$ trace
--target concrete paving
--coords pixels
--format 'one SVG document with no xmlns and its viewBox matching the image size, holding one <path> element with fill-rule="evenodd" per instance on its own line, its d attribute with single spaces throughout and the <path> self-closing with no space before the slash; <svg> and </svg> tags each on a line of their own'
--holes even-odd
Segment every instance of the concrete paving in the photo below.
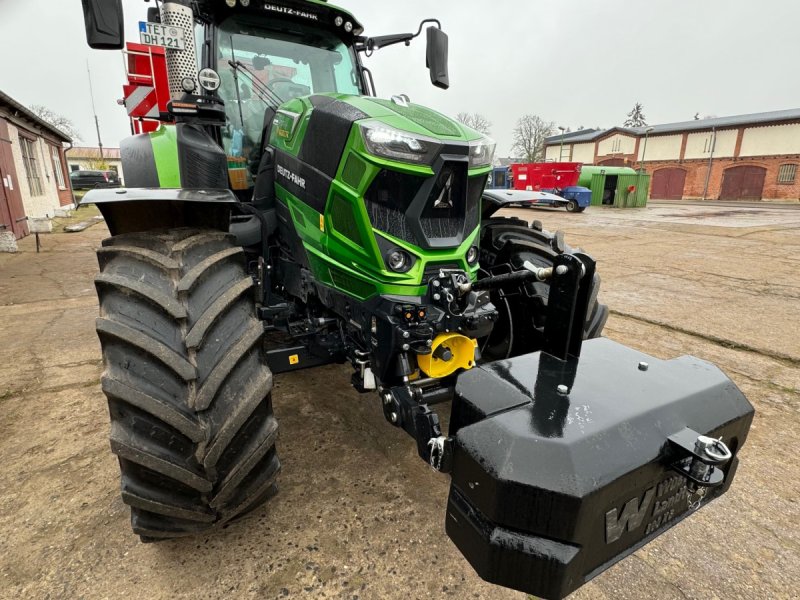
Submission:
<svg viewBox="0 0 800 600">
<path fill-rule="evenodd" d="M 334 366 L 277 377 L 275 409 L 282 428 L 279 448 L 284 466 L 280 493 L 269 505 L 216 535 L 145 545 L 130 533 L 127 510 L 118 497 L 118 468 L 108 449 L 108 413 L 98 385 L 102 364 L 93 325 L 97 310 L 92 281 L 96 265 L 93 252 L 107 232 L 101 224 L 81 233 L 43 236 L 43 253 L 35 254 L 32 239 L 21 240 L 19 253 L 0 257 L 0 482 L 0 598 L 235 597 L 268 598 L 525 598 L 522 594 L 490 586 L 479 579 L 443 533 L 448 480 L 420 463 L 407 436 L 384 422 L 376 397 L 353 392 L 347 367 Z M 768 207 L 685 207 L 660 206 L 628 211 L 593 208 L 580 215 L 551 210 L 514 210 L 513 215 L 542 220 L 548 230 L 565 229 L 568 241 L 594 254 L 603 277 L 602 299 L 613 308 L 606 335 L 663 359 L 690 353 L 720 364 L 748 396 L 758 411 L 733 489 L 726 495 L 577 591 L 575 599 L 797 598 L 800 587 L 800 469 L 795 450 L 800 424 L 800 260 L 800 211 Z"/>
</svg>

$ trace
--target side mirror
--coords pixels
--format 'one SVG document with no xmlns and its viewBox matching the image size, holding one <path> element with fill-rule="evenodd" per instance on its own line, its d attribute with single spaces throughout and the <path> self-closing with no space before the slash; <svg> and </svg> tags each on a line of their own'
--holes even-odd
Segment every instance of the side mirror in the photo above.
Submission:
<svg viewBox="0 0 800 600">
<path fill-rule="evenodd" d="M 122 4 L 121 0 L 82 0 L 84 14 L 87 43 L 92 49 L 124 49 L 124 25 Z"/>
<path fill-rule="evenodd" d="M 448 60 L 448 54 L 449 40 L 447 34 L 438 27 L 431 26 L 427 28 L 427 57 L 426 62 L 430 73 L 431 83 L 435 86 L 444 89 L 449 89 Z"/>
</svg>

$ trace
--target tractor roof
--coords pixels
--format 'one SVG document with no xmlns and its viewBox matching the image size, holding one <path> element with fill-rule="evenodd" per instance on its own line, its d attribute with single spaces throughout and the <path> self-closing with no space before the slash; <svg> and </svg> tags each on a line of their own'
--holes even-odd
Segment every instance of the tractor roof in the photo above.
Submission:
<svg viewBox="0 0 800 600">
<path fill-rule="evenodd" d="M 277 16 L 333 30 L 345 39 L 363 34 L 363 27 L 350 12 L 330 4 L 325 0 L 273 0 L 265 2 L 255 0 L 251 0 L 247 6 L 242 6 L 239 0 L 233 8 L 229 7 L 224 0 L 198 0 L 198 16 L 205 20 L 218 22 L 234 14 L 257 15 L 268 15 Z M 352 29 L 348 32 L 346 28 L 347 23 L 352 24 Z M 337 26 L 337 17 L 341 17 L 341 24 Z"/>
</svg>

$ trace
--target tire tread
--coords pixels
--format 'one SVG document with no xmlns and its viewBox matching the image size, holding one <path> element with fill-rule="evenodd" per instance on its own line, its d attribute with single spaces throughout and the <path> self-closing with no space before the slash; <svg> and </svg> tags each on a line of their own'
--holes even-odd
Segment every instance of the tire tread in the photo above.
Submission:
<svg viewBox="0 0 800 600">
<path fill-rule="evenodd" d="M 95 279 L 101 310 L 96 326 L 103 350 L 105 368 L 101 383 L 111 414 L 111 448 L 120 461 L 122 500 L 131 507 L 131 526 L 144 542 L 191 535 L 213 529 L 256 508 L 273 494 L 281 464 L 274 449 L 279 429 L 271 405 L 272 376 L 260 351 L 264 328 L 253 312 L 252 279 L 245 270 L 243 252 L 228 233 L 189 228 L 120 235 L 105 240 L 97 255 L 101 273 Z"/>
</svg>

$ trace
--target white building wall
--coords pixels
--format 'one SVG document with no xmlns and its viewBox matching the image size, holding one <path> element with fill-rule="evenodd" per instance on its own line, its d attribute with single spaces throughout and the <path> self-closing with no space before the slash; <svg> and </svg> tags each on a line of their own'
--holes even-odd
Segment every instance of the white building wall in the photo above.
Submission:
<svg viewBox="0 0 800 600">
<path fill-rule="evenodd" d="M 552 146 L 547 146 L 545 152 L 545 161 L 559 161 L 560 145 L 556 145 Z"/>
<path fill-rule="evenodd" d="M 56 209 L 60 207 L 57 183 L 53 171 L 53 167 L 49 144 L 37 137 L 33 147 L 38 165 L 41 184 L 44 192 L 37 196 L 32 196 L 27 178 L 27 174 L 22 155 L 19 131 L 17 127 L 10 123 L 8 123 L 9 133 L 12 143 L 12 153 L 14 160 L 16 173 L 19 180 L 14 184 L 19 186 L 25 215 L 30 218 L 53 217 Z"/>
<path fill-rule="evenodd" d="M 765 127 L 754 127 L 745 129 L 740 152 L 740 156 L 762 156 L 792 154 L 800 154 L 800 124 L 790 124 Z"/>
<path fill-rule="evenodd" d="M 572 162 L 580 162 L 586 164 L 592 164 L 594 160 L 595 142 L 590 142 L 588 143 L 574 144 L 572 152 Z"/>
<path fill-rule="evenodd" d="M 659 160 L 679 160 L 683 135 L 678 135 L 658 136 L 648 137 L 645 151 L 645 140 L 642 138 L 639 145 L 639 151 L 638 160 L 654 161 Z"/>
<path fill-rule="evenodd" d="M 732 158 L 734 155 L 736 142 L 738 135 L 738 130 L 724 130 L 716 132 L 716 143 L 713 145 L 713 133 L 709 131 L 705 132 L 692 133 L 687 136 L 687 142 L 684 159 L 698 159 L 709 158 L 712 146 L 714 146 L 714 158 Z"/>
<path fill-rule="evenodd" d="M 616 134 L 598 143 L 598 156 L 604 156 L 618 154 L 633 154 L 635 150 L 636 141 L 634 137 L 620 134 Z"/>
</svg>

